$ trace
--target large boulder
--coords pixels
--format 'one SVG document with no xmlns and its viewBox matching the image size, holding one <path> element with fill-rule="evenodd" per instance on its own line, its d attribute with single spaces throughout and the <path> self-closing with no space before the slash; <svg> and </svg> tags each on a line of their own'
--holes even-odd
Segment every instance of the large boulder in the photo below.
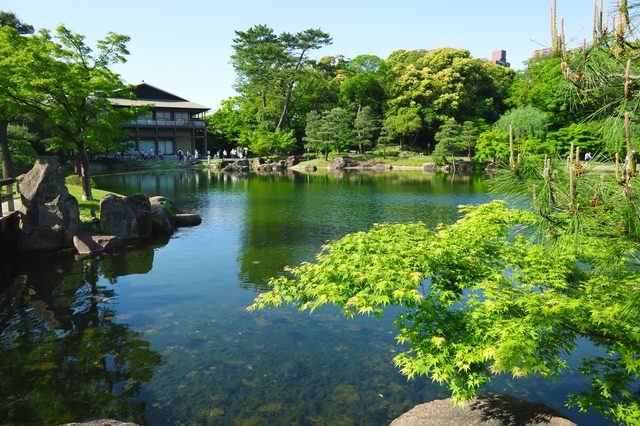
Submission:
<svg viewBox="0 0 640 426">
<path fill-rule="evenodd" d="M 150 198 L 149 199 L 151 205 L 152 205 L 156 204 L 164 206 L 166 204 L 169 206 L 172 211 L 176 214 L 181 213 L 186 213 L 180 209 L 173 201 L 163 196 L 155 196 Z"/>
<path fill-rule="evenodd" d="M 437 163 L 432 162 L 430 163 L 424 163 L 422 167 L 423 168 L 423 172 L 428 173 L 437 173 L 438 169 L 438 167 Z"/>
<path fill-rule="evenodd" d="M 145 237 L 149 235 L 152 229 L 152 225 L 151 206 L 149 198 L 146 194 L 139 193 L 132 196 L 124 198 L 109 193 L 100 200 L 100 222 L 102 227 L 112 234 L 124 239 L 128 239 Z"/>
<path fill-rule="evenodd" d="M 261 165 L 265 164 L 264 160 L 260 157 L 256 157 L 251 163 L 251 166 L 256 172 L 259 171 Z"/>
<path fill-rule="evenodd" d="M 163 232 L 170 232 L 173 228 L 174 222 L 173 218 L 167 210 L 162 204 L 151 204 L 151 214 L 152 226 L 153 228 Z"/>
<path fill-rule="evenodd" d="M 577 426 L 559 412 L 540 402 L 530 402 L 509 395 L 492 393 L 486 393 L 478 395 L 462 407 L 454 404 L 451 398 L 431 402 L 419 405 L 391 422 L 390 426 L 500 426 L 511 425 L 534 426 Z"/>
<path fill-rule="evenodd" d="M 299 160 L 294 156 L 290 156 L 284 161 L 286 162 L 286 166 L 287 168 L 292 167 L 299 163 Z"/>
<path fill-rule="evenodd" d="M 255 170 L 258 172 L 271 172 L 273 169 L 271 165 L 269 164 L 261 164 Z"/>
<path fill-rule="evenodd" d="M 19 251 L 46 250 L 73 247 L 73 236 L 79 232 L 81 225 L 77 200 L 69 194 L 60 173 L 59 158 L 51 156 L 39 157 L 35 165 L 22 179 L 21 190 L 21 197 L 22 205 L 19 215 L 19 228 L 18 247 Z"/>
</svg>

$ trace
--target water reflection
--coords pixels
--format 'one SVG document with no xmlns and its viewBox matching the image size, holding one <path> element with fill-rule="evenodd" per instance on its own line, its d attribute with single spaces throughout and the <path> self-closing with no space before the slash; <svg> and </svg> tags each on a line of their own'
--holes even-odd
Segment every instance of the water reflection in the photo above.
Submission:
<svg viewBox="0 0 640 426">
<path fill-rule="evenodd" d="M 344 424 L 386 424 L 414 405 L 450 395 L 447 390 L 423 377 L 409 381 L 398 372 L 391 359 L 402 349 L 395 342 L 394 310 L 390 310 L 381 321 L 361 316 L 347 321 L 333 306 L 318 310 L 311 315 L 286 307 L 251 314 L 245 310 L 270 277 L 281 273 L 284 266 L 312 260 L 324 242 L 370 227 L 376 222 L 424 222 L 430 227 L 457 219 L 457 205 L 489 202 L 481 175 L 424 174 L 420 172 L 352 173 L 336 176 L 321 170 L 315 173 L 286 172 L 257 175 L 183 170 L 176 172 L 95 177 L 100 188 L 128 195 L 139 192 L 170 197 L 186 211 L 201 214 L 204 223 L 197 227 L 180 229 L 168 236 L 96 258 L 75 260 L 70 253 L 55 259 L 35 256 L 11 258 L 0 267 L 2 286 L 0 409 L 0 423 L 41 424 L 113 415 L 158 426 L 173 424 L 288 424 L 311 425 Z M 582 425 L 600 425 L 562 409 L 565 395 L 579 388 L 578 376 L 558 380 L 558 388 L 534 378 L 516 382 L 509 378 L 497 378 L 490 389 L 548 403 Z M 45 406 L 39 392 L 65 407 L 68 400 L 79 408 Z"/>
<path fill-rule="evenodd" d="M 143 333 L 134 331 L 133 327 L 121 321 L 112 301 L 116 294 L 113 288 L 98 284 L 99 279 L 109 267 L 97 259 L 79 263 L 70 255 L 35 254 L 25 259 L 17 259 L 4 267 L 2 272 L 3 284 L 0 301 L 0 419 L 3 424 L 56 424 L 101 417 L 126 419 L 144 424 L 145 402 L 134 400 L 139 394 L 142 383 L 151 380 L 154 368 L 164 364 L 162 355 L 150 349 L 150 343 L 143 339 Z M 122 269 L 111 278 L 122 274 Z M 135 270 L 141 274 L 144 268 Z"/>
</svg>

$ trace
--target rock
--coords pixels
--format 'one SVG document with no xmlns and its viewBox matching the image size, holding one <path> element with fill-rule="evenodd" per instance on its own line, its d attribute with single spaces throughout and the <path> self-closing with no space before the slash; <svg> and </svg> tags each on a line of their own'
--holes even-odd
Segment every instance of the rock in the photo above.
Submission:
<svg viewBox="0 0 640 426">
<path fill-rule="evenodd" d="M 471 161 L 455 161 L 455 172 L 462 171 L 473 171 L 475 168 L 475 163 Z M 453 163 L 447 163 L 441 167 L 441 171 L 446 172 L 444 173 L 449 173 L 453 172 Z"/>
<path fill-rule="evenodd" d="M 261 157 L 257 157 L 252 161 L 251 166 L 255 171 L 259 171 L 260 166 L 264 164 L 265 163 L 263 159 Z"/>
<path fill-rule="evenodd" d="M 285 161 L 286 168 L 294 166 L 299 163 L 299 160 L 294 156 L 289 156 Z"/>
<path fill-rule="evenodd" d="M 152 227 L 159 230 L 163 232 L 167 232 L 173 230 L 174 220 L 165 207 L 161 204 L 151 204 L 151 215 Z"/>
<path fill-rule="evenodd" d="M 139 193 L 132 196 L 124 198 L 111 194 L 104 196 L 100 202 L 100 220 L 101 226 L 109 232 L 123 239 L 128 239 L 145 237 L 149 235 L 152 229 L 151 210 L 151 205 L 148 196 L 145 194 Z"/>
<path fill-rule="evenodd" d="M 79 254 L 89 254 L 110 249 L 124 245 L 124 241 L 120 238 L 114 235 L 106 235 L 89 232 L 81 232 L 73 238 L 74 245 Z"/>
<path fill-rule="evenodd" d="M 430 173 L 436 173 L 438 170 L 438 165 L 435 163 L 424 163 L 422 167 L 423 168 L 423 172 Z"/>
<path fill-rule="evenodd" d="M 200 216 L 196 214 L 178 214 L 175 218 L 175 222 L 177 225 L 184 226 L 195 226 L 201 224 L 202 220 Z"/>
<path fill-rule="evenodd" d="M 382 164 L 379 161 L 375 160 L 371 159 L 373 160 L 368 160 L 368 163 L 372 166 L 374 166 L 378 164 Z"/>
<path fill-rule="evenodd" d="M 285 165 L 280 162 L 271 164 L 273 171 L 284 171 L 285 169 Z"/>
<path fill-rule="evenodd" d="M 22 179 L 21 190 L 21 196 L 22 206 L 19 213 L 19 228 L 18 247 L 19 251 L 46 250 L 73 247 L 73 236 L 79 232 L 81 225 L 77 200 L 69 194 L 60 173 L 58 157 L 46 156 L 39 158 L 34 166 Z"/>
<path fill-rule="evenodd" d="M 374 170 L 379 171 L 387 171 L 392 169 L 391 165 L 387 164 L 380 163 L 373 166 L 373 168 Z"/>
<path fill-rule="evenodd" d="M 346 158 L 350 158 L 348 157 L 337 157 L 327 165 L 329 169 L 341 169 L 347 166 L 347 163 Z"/>
<path fill-rule="evenodd" d="M 478 395 L 462 407 L 453 404 L 452 398 L 434 401 L 419 405 L 391 422 L 390 426 L 505 426 L 509 425 L 532 426 L 577 426 L 559 412 L 540 402 L 530 402 L 508 395 L 492 393 L 487 393 Z"/>
<path fill-rule="evenodd" d="M 308 165 L 304 167 L 304 170 L 308 172 L 315 172 L 317 169 L 318 168 L 314 165 Z"/>
<path fill-rule="evenodd" d="M 151 205 L 158 204 L 164 206 L 164 203 L 167 203 L 175 214 L 182 213 L 186 213 L 178 207 L 173 201 L 163 196 L 155 196 L 150 198 L 149 199 Z"/>
<path fill-rule="evenodd" d="M 271 172 L 273 169 L 271 165 L 269 164 L 263 164 L 259 165 L 256 171 L 259 172 Z"/>
</svg>

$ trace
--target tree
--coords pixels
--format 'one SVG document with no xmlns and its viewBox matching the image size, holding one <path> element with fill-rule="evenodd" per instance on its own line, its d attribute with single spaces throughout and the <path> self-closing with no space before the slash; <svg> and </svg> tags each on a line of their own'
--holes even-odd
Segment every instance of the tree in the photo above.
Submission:
<svg viewBox="0 0 640 426">
<path fill-rule="evenodd" d="M 268 132 L 262 129 L 257 129 L 252 131 L 248 131 L 241 134 L 238 141 L 241 145 L 248 146 L 251 151 L 260 155 L 264 155 L 274 151 L 281 154 L 289 152 L 295 148 L 297 143 L 296 139 L 293 136 L 293 132 L 287 132 L 280 130 L 275 133 Z"/>
<path fill-rule="evenodd" d="M 340 91 L 342 96 L 355 102 L 357 106 L 356 121 L 360 116 L 364 104 L 370 104 L 367 106 L 378 106 L 383 97 L 384 93 L 382 83 L 384 76 L 384 61 L 375 55 L 360 55 L 348 62 L 348 69 L 349 73 L 340 86 Z"/>
<path fill-rule="evenodd" d="M 422 127 L 422 119 L 414 108 L 403 108 L 399 110 L 397 115 L 391 115 L 385 119 L 385 125 L 391 139 L 399 139 L 401 148 L 403 151 L 408 139 L 413 138 L 409 143 L 410 147 L 414 144 L 417 138 L 418 134 Z"/>
<path fill-rule="evenodd" d="M 350 118 L 345 110 L 339 107 L 336 107 L 329 111 L 325 111 L 322 120 L 324 124 L 327 140 L 334 143 L 338 156 L 340 153 L 340 148 L 348 143 L 351 139 L 351 122 Z"/>
<path fill-rule="evenodd" d="M 394 358 L 396 365 L 409 377 L 425 375 L 436 381 L 446 383 L 458 403 L 470 399 L 497 374 L 510 374 L 517 378 L 529 375 L 554 378 L 569 370 L 564 358 L 575 350 L 582 339 L 604 348 L 609 356 L 582 359 L 578 368 L 591 382 L 579 395 L 570 395 L 569 403 L 599 412 L 612 419 L 638 425 L 640 396 L 634 376 L 640 362 L 640 324 L 631 292 L 640 284 L 640 272 L 637 267 L 637 242 L 640 232 L 640 206 L 637 179 L 603 182 L 598 175 L 577 168 L 582 165 L 573 159 L 542 162 L 523 155 L 501 174 L 495 189 L 507 189 L 521 209 L 510 208 L 503 200 L 475 207 L 462 207 L 465 216 L 453 225 L 441 225 L 435 232 L 420 224 L 377 225 L 369 231 L 352 234 L 325 246 L 314 263 L 305 263 L 295 268 L 287 268 L 287 275 L 271 280 L 272 291 L 259 295 L 249 310 L 294 303 L 300 310 L 317 308 L 333 302 L 349 317 L 361 313 L 381 316 L 388 305 L 404 307 L 396 319 L 399 343 L 409 343 L 409 349 Z"/>
<path fill-rule="evenodd" d="M 361 154 L 365 154 L 366 147 L 371 145 L 373 140 L 374 135 L 377 130 L 377 120 L 370 106 L 366 106 L 361 112 L 354 122 L 354 126 L 356 141 L 358 142 Z"/>
<path fill-rule="evenodd" d="M 469 121 L 464 121 L 461 131 L 461 136 L 463 141 L 467 148 L 467 155 L 470 160 L 472 156 L 472 151 L 475 146 L 476 141 L 478 136 L 478 131 L 475 126 L 473 122 Z"/>
<path fill-rule="evenodd" d="M 3 98 L 2 93 L 0 89 L 0 155 L 2 162 L 3 179 L 7 179 L 13 177 L 13 164 L 9 147 L 8 134 L 9 125 L 20 121 L 20 116 L 16 113 L 16 109 L 9 99 Z M 20 35 L 27 34 L 31 34 L 35 31 L 32 26 L 22 22 L 11 12 L 0 11 L 0 27 L 14 28 L 15 32 L 10 34 L 15 39 L 16 33 Z M 3 60 L 3 56 L 10 53 L 0 51 L 0 61 Z M 0 42 L 5 42 L 4 35 L 0 35 Z"/>
<path fill-rule="evenodd" d="M 464 149 L 464 139 L 462 133 L 462 127 L 453 119 L 449 119 L 441 126 L 439 131 L 435 136 L 435 140 L 438 141 L 435 147 L 433 154 L 435 156 L 440 156 L 444 157 L 448 155 L 455 156 L 453 155 L 460 154 Z"/>
<path fill-rule="evenodd" d="M 559 57 L 552 55 L 546 55 L 541 57 L 535 57 L 526 62 L 527 66 L 523 71 L 518 71 L 513 84 L 510 89 L 511 94 L 507 102 L 511 107 L 517 107 L 529 105 L 543 112 L 549 113 L 550 129 L 557 130 L 562 127 L 566 127 L 569 123 L 584 121 L 593 111 L 593 107 L 571 90 L 569 82 L 564 79 Z"/>
<path fill-rule="evenodd" d="M 328 33 L 323 32 L 319 29 L 310 29 L 294 34 L 286 33 L 276 36 L 273 31 L 265 25 L 258 25 L 245 32 L 236 31 L 237 38 L 233 40 L 235 53 L 232 57 L 232 64 L 238 75 L 236 82 L 236 90 L 248 96 L 260 96 L 262 112 L 268 111 L 269 105 L 267 100 L 270 95 L 277 99 L 277 108 L 281 111 L 273 131 L 280 129 L 288 119 L 291 106 L 291 99 L 294 88 L 304 75 L 309 73 L 315 64 L 313 60 L 309 58 L 309 52 L 330 44 L 332 40 Z"/>
<path fill-rule="evenodd" d="M 83 183 L 83 201 L 92 199 L 88 156 L 87 149 L 101 152 L 118 148 L 117 138 L 128 137 L 128 133 L 119 125 L 147 112 L 147 107 L 114 108 L 109 99 L 116 96 L 134 99 L 135 95 L 119 76 L 108 69 L 109 64 L 126 62 L 128 36 L 111 33 L 103 40 L 98 41 L 98 53 L 93 57 L 91 48 L 84 43 L 84 37 L 70 31 L 63 26 L 56 28 L 55 41 L 47 30 L 40 30 L 39 34 L 26 40 L 15 37 L 15 30 L 0 28 L 2 36 L 8 43 L 0 43 L 1 54 L 0 73 L 5 96 L 26 114 L 43 117 L 45 126 L 50 128 L 55 137 L 51 144 L 51 150 L 74 149 L 81 160 Z"/>
<path fill-rule="evenodd" d="M 325 126 L 321 114 L 314 110 L 307 114 L 306 129 L 305 128 L 306 135 L 303 139 L 306 143 L 304 147 L 310 149 L 316 150 L 316 156 L 318 156 L 318 151 L 320 147 L 326 144 L 326 139 L 324 136 L 324 130 Z M 327 160 L 328 150 L 325 156 L 325 160 Z"/>
<path fill-rule="evenodd" d="M 498 132 L 508 133 L 511 124 L 514 138 L 520 138 L 525 140 L 534 139 L 544 139 L 549 126 L 549 114 L 541 111 L 529 105 L 515 108 L 503 114 L 493 126 Z"/>
</svg>

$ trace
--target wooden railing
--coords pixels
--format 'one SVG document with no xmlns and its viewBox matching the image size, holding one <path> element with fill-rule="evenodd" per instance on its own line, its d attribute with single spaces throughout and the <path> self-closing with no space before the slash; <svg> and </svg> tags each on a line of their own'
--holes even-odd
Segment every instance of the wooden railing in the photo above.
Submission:
<svg viewBox="0 0 640 426">
<path fill-rule="evenodd" d="M 20 191 L 19 186 L 19 182 L 12 178 L 8 179 L 2 180 L 0 182 L 0 218 L 4 219 L 4 218 L 9 216 L 16 211 L 14 197 L 13 185 L 16 184 L 17 192 L 18 194 Z M 7 204 L 7 210 L 3 212 L 3 204 L 5 201 Z M 3 193 L 4 189 L 6 189 L 6 193 Z"/>
</svg>

